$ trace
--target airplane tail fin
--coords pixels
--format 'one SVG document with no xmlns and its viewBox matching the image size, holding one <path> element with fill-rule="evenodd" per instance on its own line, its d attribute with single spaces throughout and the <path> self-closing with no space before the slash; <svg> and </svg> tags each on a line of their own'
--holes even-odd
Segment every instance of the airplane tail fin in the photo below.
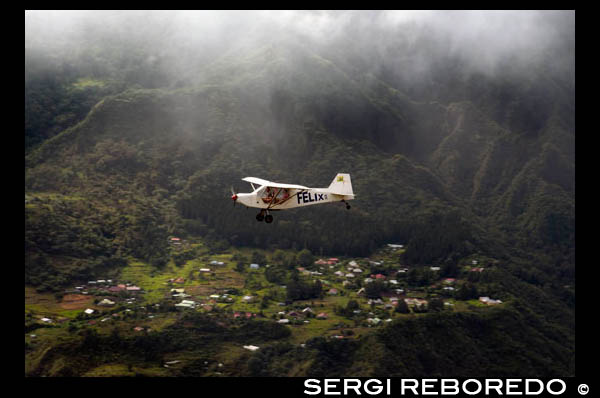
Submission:
<svg viewBox="0 0 600 398">
<path fill-rule="evenodd" d="M 354 196 L 351 181 L 350 174 L 338 173 L 331 183 L 328 188 L 331 193 L 341 195 L 349 195 Z"/>
</svg>

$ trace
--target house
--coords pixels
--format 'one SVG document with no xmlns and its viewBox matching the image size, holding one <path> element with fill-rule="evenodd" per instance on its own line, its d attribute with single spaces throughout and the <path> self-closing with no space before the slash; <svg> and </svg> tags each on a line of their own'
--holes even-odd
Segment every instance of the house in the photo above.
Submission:
<svg viewBox="0 0 600 398">
<path fill-rule="evenodd" d="M 351 282 L 347 280 L 344 280 L 342 283 L 343 286 L 345 287 L 352 284 L 351 283 Z"/>
<path fill-rule="evenodd" d="M 376 274 L 375 277 L 376 279 L 380 279 L 381 280 L 387 278 L 384 275 L 380 274 Z"/>
<path fill-rule="evenodd" d="M 377 323 L 378 325 L 381 321 L 382 320 L 376 317 L 374 318 L 368 318 L 367 321 L 371 324 L 377 325 Z"/>
<path fill-rule="evenodd" d="M 479 297 L 479 301 L 480 301 L 488 305 L 493 305 L 500 304 L 503 302 L 500 300 L 495 300 L 488 297 Z"/>
<path fill-rule="evenodd" d="M 404 300 L 407 305 L 413 305 L 417 306 L 426 305 L 428 304 L 428 301 L 426 300 L 414 298 L 405 298 Z"/>
<path fill-rule="evenodd" d="M 333 288 L 329 290 L 328 293 L 330 295 L 336 295 L 338 294 L 338 290 L 334 288 Z"/>
<path fill-rule="evenodd" d="M 305 268 L 303 267 L 297 267 L 297 269 L 300 273 L 301 272 L 305 271 Z"/>
<path fill-rule="evenodd" d="M 98 303 L 98 305 L 103 306 L 111 306 L 115 304 L 115 302 L 108 299 L 104 299 Z"/>
<path fill-rule="evenodd" d="M 91 314 L 95 312 L 94 311 L 93 309 L 88 309 L 90 308 L 86 309 L 84 312 L 87 314 Z"/>
<path fill-rule="evenodd" d="M 440 269 L 440 267 L 436 266 L 432 266 L 429 268 L 433 271 L 439 271 Z"/>
<path fill-rule="evenodd" d="M 320 265 L 326 265 L 329 263 L 326 260 L 320 259 L 316 261 L 315 260 L 315 264 Z"/>
<path fill-rule="evenodd" d="M 243 296 L 242 300 L 246 302 L 251 302 L 253 300 L 253 296 L 251 296 L 245 295 L 247 296 Z"/>
<path fill-rule="evenodd" d="M 398 281 L 396 280 L 389 280 L 389 283 L 395 285 L 399 284 L 398 283 Z"/>
<path fill-rule="evenodd" d="M 474 272 L 481 272 L 485 269 L 482 267 L 476 267 L 474 268 L 473 268 L 469 271 Z"/>
<path fill-rule="evenodd" d="M 186 290 L 182 288 L 180 289 L 171 289 L 172 294 L 173 292 L 176 293 L 184 293 L 185 291 Z"/>
<path fill-rule="evenodd" d="M 48 318 L 44 318 L 46 317 L 40 319 L 42 320 L 40 321 L 48 323 L 52 323 L 52 320 Z"/>
<path fill-rule="evenodd" d="M 311 312 L 309 313 L 313 313 L 313 311 L 310 307 L 306 307 L 306 308 L 302 310 L 302 313 L 306 313 L 304 314 Z"/>
<path fill-rule="evenodd" d="M 344 276 L 344 272 L 340 271 L 336 271 L 334 274 L 341 277 Z"/>
<path fill-rule="evenodd" d="M 126 290 L 129 291 L 140 291 L 141 289 L 140 287 L 134 286 L 130 286 L 126 287 Z"/>
<path fill-rule="evenodd" d="M 133 330 L 138 331 L 138 332 L 143 330 L 143 328 L 139 326 L 138 326 L 134 328 L 133 329 Z"/>
<path fill-rule="evenodd" d="M 332 265 L 338 264 L 339 260 L 338 258 L 330 258 L 328 259 L 327 259 L 326 263 Z"/>
<path fill-rule="evenodd" d="M 245 349 L 247 349 L 251 351 L 255 351 L 259 349 L 259 347 L 258 346 L 250 345 L 246 345 L 242 347 Z"/>
<path fill-rule="evenodd" d="M 451 291 L 455 290 L 454 287 L 450 287 L 451 286 L 447 287 L 444 287 L 443 290 L 446 290 Z"/>
<path fill-rule="evenodd" d="M 348 273 L 344 276 L 347 278 L 353 278 L 356 276 L 352 273 Z"/>
<path fill-rule="evenodd" d="M 293 311 L 289 313 L 288 312 L 288 316 L 294 317 L 298 317 L 300 314 L 297 312 Z"/>
<path fill-rule="evenodd" d="M 207 273 L 212 271 L 208 268 L 200 268 L 199 271 L 202 272 Z"/>
<path fill-rule="evenodd" d="M 327 319 L 328 317 L 329 316 L 325 313 L 320 313 L 315 317 L 318 319 Z"/>
<path fill-rule="evenodd" d="M 114 293 L 119 292 L 125 290 L 125 287 L 122 288 L 118 286 L 113 286 L 108 289 L 109 292 L 116 292 Z"/>
<path fill-rule="evenodd" d="M 445 278 L 444 281 L 444 283 L 451 284 L 455 282 L 455 278 Z"/>
<path fill-rule="evenodd" d="M 349 262 L 348 265 L 352 267 L 355 267 L 359 264 L 355 261 L 353 260 Z"/>
<path fill-rule="evenodd" d="M 259 267 L 259 264 L 253 263 L 251 265 L 250 263 L 250 268 L 253 269 L 259 269 L 260 265 Z"/>
<path fill-rule="evenodd" d="M 364 294 L 365 290 L 365 288 L 361 288 L 357 291 L 357 295 L 361 295 Z"/>
<path fill-rule="evenodd" d="M 176 306 L 174 307 L 191 308 L 195 308 L 196 304 L 195 301 L 187 300 L 182 300 L 182 302 L 174 305 Z"/>
<path fill-rule="evenodd" d="M 364 281 L 366 283 L 370 283 L 374 281 L 374 279 L 370 278 L 365 278 Z"/>
<path fill-rule="evenodd" d="M 362 273 L 363 271 L 363 270 L 359 268 L 356 268 L 352 269 L 352 272 L 357 273 Z"/>
<path fill-rule="evenodd" d="M 242 315 L 238 312 L 235 312 L 233 315 L 234 320 L 236 318 L 238 318 Z"/>
<path fill-rule="evenodd" d="M 403 247 L 403 245 L 399 244 L 387 244 L 387 246 L 393 249 L 402 249 Z"/>
<path fill-rule="evenodd" d="M 472 265 L 477 265 L 478 263 L 478 261 L 476 260 L 472 260 Z"/>
<path fill-rule="evenodd" d="M 277 321 L 277 322 L 281 324 L 285 324 L 289 323 L 289 319 L 281 319 Z"/>
<path fill-rule="evenodd" d="M 180 284 L 184 283 L 185 279 L 183 277 L 179 277 L 177 278 L 172 282 Z"/>
</svg>

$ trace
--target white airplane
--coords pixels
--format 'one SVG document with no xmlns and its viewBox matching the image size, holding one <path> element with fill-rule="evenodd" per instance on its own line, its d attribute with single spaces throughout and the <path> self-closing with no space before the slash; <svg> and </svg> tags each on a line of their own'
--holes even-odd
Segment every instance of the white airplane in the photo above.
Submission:
<svg viewBox="0 0 600 398">
<path fill-rule="evenodd" d="M 326 188 L 309 188 L 304 186 L 298 185 L 276 183 L 254 177 L 246 177 L 241 180 L 249 182 L 252 186 L 254 192 L 248 193 L 235 193 L 232 187 L 232 194 L 231 198 L 234 203 L 238 202 L 248 207 L 252 207 L 261 209 L 256 218 L 259 222 L 264 220 L 267 223 L 272 223 L 273 217 L 269 211 L 282 210 L 323 203 L 340 202 L 344 202 L 349 210 L 350 206 L 346 201 L 354 199 L 351 181 L 349 174 L 337 174 L 331 184 Z"/>
</svg>

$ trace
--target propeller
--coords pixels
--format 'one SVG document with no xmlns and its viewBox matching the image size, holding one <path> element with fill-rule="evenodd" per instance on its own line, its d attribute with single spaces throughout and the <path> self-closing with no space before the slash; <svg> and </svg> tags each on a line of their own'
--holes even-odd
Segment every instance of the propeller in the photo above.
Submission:
<svg viewBox="0 0 600 398">
<path fill-rule="evenodd" d="M 236 202 L 238 197 L 233 188 L 233 186 L 231 186 L 231 190 L 232 194 L 231 198 L 233 202 L 233 206 L 235 206 Z"/>
</svg>

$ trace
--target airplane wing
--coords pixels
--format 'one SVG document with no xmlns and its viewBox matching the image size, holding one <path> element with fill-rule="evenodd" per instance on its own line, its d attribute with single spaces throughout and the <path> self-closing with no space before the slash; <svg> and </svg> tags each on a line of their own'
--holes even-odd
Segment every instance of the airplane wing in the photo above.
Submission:
<svg viewBox="0 0 600 398">
<path fill-rule="evenodd" d="M 300 189 L 304 190 L 305 189 L 310 189 L 310 188 L 303 186 L 299 185 L 287 184 L 276 183 L 262 179 L 254 177 L 246 177 L 241 180 L 251 183 L 256 184 L 261 186 L 265 186 L 279 188 Z"/>
</svg>

